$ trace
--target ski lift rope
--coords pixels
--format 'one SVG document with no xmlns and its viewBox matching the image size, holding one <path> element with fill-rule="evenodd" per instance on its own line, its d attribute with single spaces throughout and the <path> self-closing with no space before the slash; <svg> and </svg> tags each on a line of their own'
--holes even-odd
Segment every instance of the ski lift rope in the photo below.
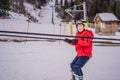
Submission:
<svg viewBox="0 0 120 80">
<path fill-rule="evenodd" d="M 74 36 L 64 35 L 52 34 L 38 33 L 33 33 L 29 32 L 28 34 L 28 32 L 24 32 L 12 31 L 4 31 L 0 30 L 0 33 L 7 33 L 16 34 L 20 34 L 33 35 L 37 35 L 41 36 L 39 35 L 46 36 L 50 36 L 59 37 L 63 37 L 76 38 L 82 38 L 95 39 L 105 40 L 109 40 L 120 41 L 120 39 L 116 38 L 106 38 L 94 37 L 80 36 Z"/>
</svg>

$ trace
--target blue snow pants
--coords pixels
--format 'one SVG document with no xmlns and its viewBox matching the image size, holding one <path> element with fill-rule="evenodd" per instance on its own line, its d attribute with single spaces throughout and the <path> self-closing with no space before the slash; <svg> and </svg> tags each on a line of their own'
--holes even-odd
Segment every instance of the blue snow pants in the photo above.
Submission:
<svg viewBox="0 0 120 80">
<path fill-rule="evenodd" d="M 85 56 L 81 56 L 79 57 L 75 57 L 71 64 L 70 65 L 71 68 L 74 73 L 79 76 L 83 76 L 83 73 L 81 68 L 84 66 L 89 59 L 90 58 Z"/>
</svg>

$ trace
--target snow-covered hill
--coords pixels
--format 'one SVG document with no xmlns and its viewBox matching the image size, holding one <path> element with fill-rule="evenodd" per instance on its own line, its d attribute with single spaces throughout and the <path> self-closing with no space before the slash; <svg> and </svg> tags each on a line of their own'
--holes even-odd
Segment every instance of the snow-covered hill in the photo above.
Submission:
<svg viewBox="0 0 120 80">
<path fill-rule="evenodd" d="M 70 68 L 69 66 L 76 53 L 74 47 L 62 41 L 51 42 L 47 41 L 35 41 L 37 42 L 32 41 L 34 42 L 24 42 L 20 43 L 10 42 L 0 42 L 0 80 L 69 80 L 71 79 Z M 83 69 L 84 73 L 84 80 L 96 80 L 94 79 L 101 80 L 120 80 L 120 73 L 119 75 L 120 69 L 120 62 L 119 60 L 120 56 L 119 51 L 120 47 L 118 46 L 93 46 L 93 56 Z M 52 4 L 48 4 L 42 11 L 42 17 L 39 17 L 40 21 L 39 23 L 33 23 L 31 21 L 28 25 L 27 18 L 22 15 L 13 13 L 10 13 L 15 17 L 11 19 L 7 19 L 1 20 L 0 18 L 0 30 L 20 31 L 27 32 L 49 33 L 56 34 L 64 34 L 69 35 L 69 25 L 65 23 L 61 23 L 59 18 L 57 18 L 55 13 L 54 12 L 54 17 L 55 25 L 51 24 L 52 8 L 49 6 Z M 120 34 L 118 32 L 116 36 L 113 37 L 118 38 L 119 38 Z M 74 35 L 76 30 L 75 25 L 73 25 Z M 1 38 L 11 38 L 9 37 L 0 37 Z M 95 31 L 92 28 L 93 32 Z M 99 35 L 94 35 L 97 36 Z"/>
</svg>

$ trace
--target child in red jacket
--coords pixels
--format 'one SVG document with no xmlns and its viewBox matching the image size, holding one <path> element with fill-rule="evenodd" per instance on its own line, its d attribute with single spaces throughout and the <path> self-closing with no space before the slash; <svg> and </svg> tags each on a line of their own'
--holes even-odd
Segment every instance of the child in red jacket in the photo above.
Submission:
<svg viewBox="0 0 120 80">
<path fill-rule="evenodd" d="M 76 36 L 78 36 L 78 37 L 75 37 L 77 38 L 71 40 L 72 39 L 67 39 L 67 37 L 64 41 L 70 44 L 75 45 L 75 47 L 77 54 L 76 56 L 70 65 L 73 73 L 74 73 L 77 79 L 78 80 L 83 80 L 83 74 L 82 69 L 81 69 L 92 56 L 92 41 L 93 35 L 92 31 L 88 30 L 85 30 L 84 25 L 81 21 L 78 21 L 76 24 L 77 31 Z M 78 38 L 80 35 L 80 37 L 84 37 L 82 38 Z M 90 37 L 88 38 L 84 38 L 85 37 Z"/>
</svg>

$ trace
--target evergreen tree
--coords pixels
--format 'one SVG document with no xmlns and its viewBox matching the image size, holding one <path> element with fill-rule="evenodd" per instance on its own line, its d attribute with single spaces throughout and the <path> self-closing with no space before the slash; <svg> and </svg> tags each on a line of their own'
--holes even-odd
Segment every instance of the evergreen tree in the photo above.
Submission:
<svg viewBox="0 0 120 80">
<path fill-rule="evenodd" d="M 68 21 L 69 20 L 70 16 L 65 12 L 65 9 L 67 9 L 68 7 L 70 7 L 70 4 L 68 3 L 68 0 L 62 0 L 60 1 L 60 5 L 61 5 L 61 11 L 60 12 L 62 14 L 60 15 L 62 19 L 67 20 Z M 64 1 L 64 2 L 63 1 Z M 64 3 L 64 4 L 63 4 Z"/>
<path fill-rule="evenodd" d="M 118 2 L 116 2 L 114 6 L 115 8 L 114 13 L 120 20 L 120 1 Z"/>
<path fill-rule="evenodd" d="M 60 0 L 60 6 L 63 7 L 63 0 Z"/>
<path fill-rule="evenodd" d="M 8 11 L 10 10 L 10 0 L 1 0 L 0 3 L 0 9 L 2 9 Z"/>
<path fill-rule="evenodd" d="M 55 5 L 58 5 L 58 0 L 55 0 Z"/>
<path fill-rule="evenodd" d="M 7 16 L 8 14 L 9 9 L 10 11 L 10 0 L 1 0 L 0 3 L 0 17 L 3 16 Z"/>
<path fill-rule="evenodd" d="M 11 7 L 12 11 L 19 13 L 25 14 L 26 10 L 25 12 L 25 7 L 23 3 L 24 3 L 24 0 L 11 0 L 12 2 L 12 3 Z"/>
</svg>

